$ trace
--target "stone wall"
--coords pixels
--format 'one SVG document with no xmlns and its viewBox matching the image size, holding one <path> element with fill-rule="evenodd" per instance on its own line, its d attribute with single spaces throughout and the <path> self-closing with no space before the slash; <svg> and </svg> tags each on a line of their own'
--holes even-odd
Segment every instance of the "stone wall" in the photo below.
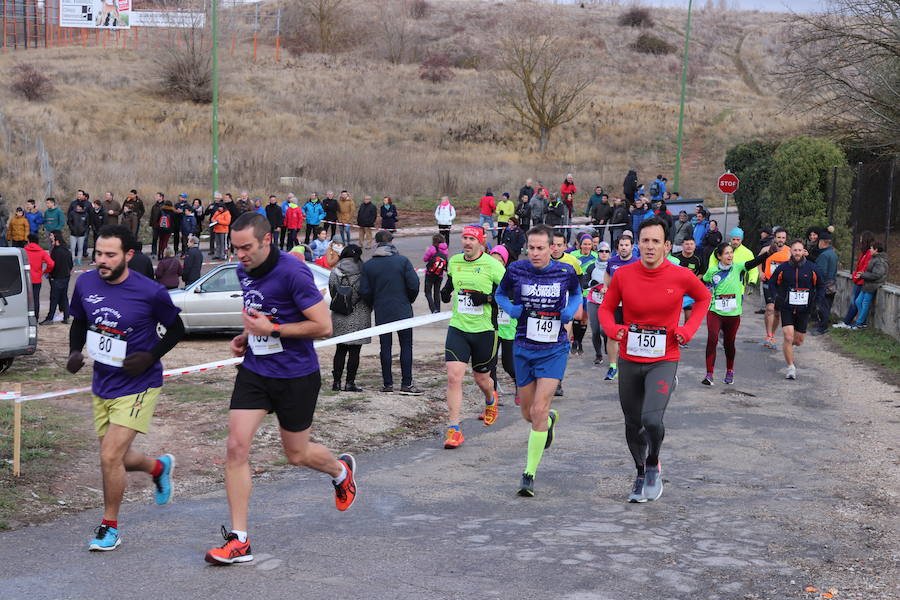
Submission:
<svg viewBox="0 0 900 600">
<path fill-rule="evenodd" d="M 868 319 L 868 324 L 890 335 L 896 339 L 900 340 L 900 286 L 885 283 L 877 292 Z M 837 292 L 832 310 L 839 318 L 843 318 L 853 297 L 853 285 L 848 271 L 839 271 L 837 279 Z"/>
</svg>

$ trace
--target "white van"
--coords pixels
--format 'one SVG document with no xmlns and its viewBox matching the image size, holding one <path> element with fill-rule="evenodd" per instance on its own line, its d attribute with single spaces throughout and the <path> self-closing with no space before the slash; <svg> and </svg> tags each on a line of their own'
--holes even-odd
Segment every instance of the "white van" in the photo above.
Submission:
<svg viewBox="0 0 900 600">
<path fill-rule="evenodd" d="M 15 356 L 35 354 L 37 343 L 37 321 L 34 311 L 34 302 L 30 277 L 30 270 L 25 252 L 19 248 L 9 247 L 0 247 L 0 374 L 8 369 Z"/>
</svg>

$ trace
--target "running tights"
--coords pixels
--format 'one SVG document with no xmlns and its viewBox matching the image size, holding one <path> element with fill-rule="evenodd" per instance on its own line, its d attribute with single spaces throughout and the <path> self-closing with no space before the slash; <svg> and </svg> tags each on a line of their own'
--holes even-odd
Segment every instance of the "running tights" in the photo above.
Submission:
<svg viewBox="0 0 900 600">
<path fill-rule="evenodd" d="M 494 389 L 498 389 L 497 369 L 496 362 L 502 362 L 502 366 L 505 371 L 512 379 L 515 386 L 515 369 L 513 357 L 513 340 L 509 340 L 498 338 L 500 345 L 499 351 L 501 360 L 495 362 L 494 366 L 491 372 L 491 376 L 494 382 Z"/>
<path fill-rule="evenodd" d="M 643 472 L 645 464 L 657 465 L 665 430 L 663 423 L 664 413 L 675 385 L 675 377 L 677 370 L 677 361 L 662 361 L 650 363 L 638 363 L 620 357 L 618 363 L 619 395 L 625 421 L 626 440 L 639 474 Z"/>
<path fill-rule="evenodd" d="M 583 341 L 585 334 L 587 330 L 587 325 L 579 321 L 573 321 L 573 332 L 574 340 L 579 343 Z"/>
<path fill-rule="evenodd" d="M 706 347 L 706 373 L 714 373 L 719 332 L 721 329 L 725 335 L 723 341 L 726 357 L 726 370 L 734 370 L 736 351 L 735 341 L 740 324 L 740 315 L 732 316 L 722 316 L 710 310 L 707 314 L 707 323 L 708 333 Z"/>
<path fill-rule="evenodd" d="M 599 317 L 598 313 L 599 305 L 589 301 L 587 310 L 592 334 L 592 342 L 596 358 L 600 358 L 603 354 L 602 350 L 606 350 L 607 341 L 607 337 L 602 328 L 599 321 Z"/>
</svg>

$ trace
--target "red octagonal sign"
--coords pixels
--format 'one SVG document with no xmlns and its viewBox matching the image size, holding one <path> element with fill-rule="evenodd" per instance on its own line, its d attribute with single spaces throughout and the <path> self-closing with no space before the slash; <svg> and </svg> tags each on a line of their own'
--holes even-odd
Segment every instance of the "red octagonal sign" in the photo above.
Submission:
<svg viewBox="0 0 900 600">
<path fill-rule="evenodd" d="M 729 172 L 727 172 L 719 177 L 717 184 L 720 191 L 726 194 L 732 194 L 739 188 L 739 180 L 737 176 Z"/>
</svg>

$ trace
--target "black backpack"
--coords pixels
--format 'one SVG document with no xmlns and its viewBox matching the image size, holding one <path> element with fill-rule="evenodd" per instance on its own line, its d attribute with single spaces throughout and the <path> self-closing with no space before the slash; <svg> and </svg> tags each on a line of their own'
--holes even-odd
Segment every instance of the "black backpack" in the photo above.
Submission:
<svg viewBox="0 0 900 600">
<path fill-rule="evenodd" d="M 426 272 L 438 276 L 442 276 L 446 270 L 448 263 L 447 257 L 444 253 L 436 252 L 429 260 L 426 266 Z"/>
<path fill-rule="evenodd" d="M 330 310 L 342 315 L 348 316 L 352 313 L 356 303 L 354 296 L 354 291 L 348 276 L 340 272 L 340 278 L 330 305 Z"/>
</svg>

